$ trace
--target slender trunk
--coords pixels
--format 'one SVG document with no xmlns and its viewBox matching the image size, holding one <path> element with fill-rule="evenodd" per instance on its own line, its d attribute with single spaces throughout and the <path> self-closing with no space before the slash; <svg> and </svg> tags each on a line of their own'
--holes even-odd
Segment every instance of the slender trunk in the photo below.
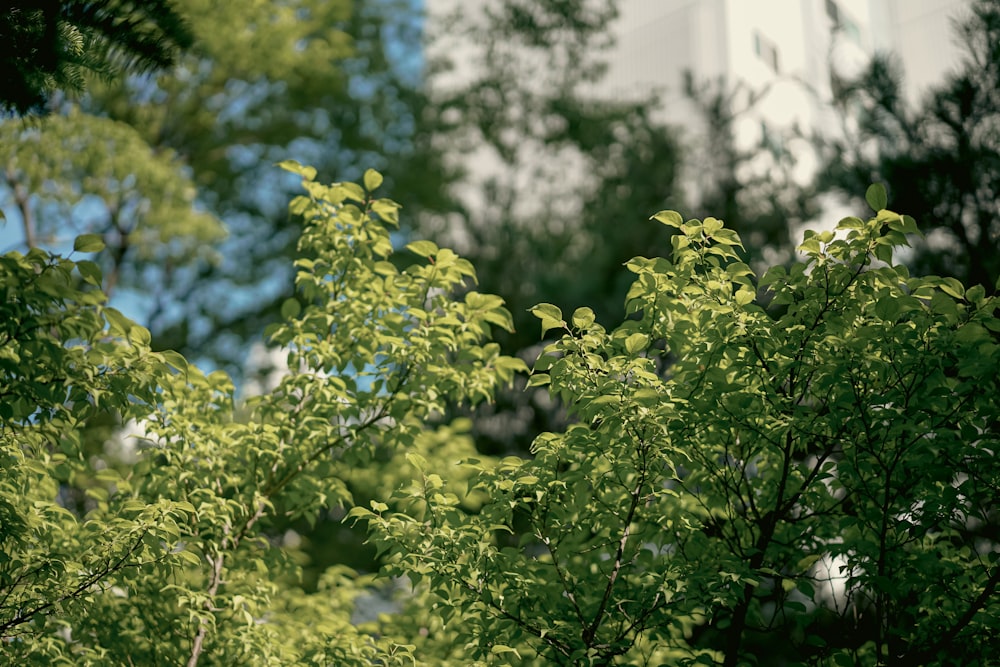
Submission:
<svg viewBox="0 0 1000 667">
<path fill-rule="evenodd" d="M 746 584 L 743 590 L 743 598 L 734 610 L 726 637 L 725 655 L 723 663 L 724 667 L 736 667 L 739 659 L 743 636 L 746 628 L 746 622 L 754 591 L 754 586 Z M 749 563 L 752 570 L 758 570 L 763 564 L 766 550 L 773 536 L 774 528 L 774 521 L 769 515 L 765 520 L 765 525 L 755 547 L 756 552 L 751 558 Z"/>
<path fill-rule="evenodd" d="M 29 201 L 29 196 L 21 182 L 17 180 L 11 168 L 6 169 L 6 180 L 8 185 L 13 191 L 15 201 L 21 215 L 26 247 L 31 249 L 37 246 L 37 240 L 35 234 L 34 223 Z"/>
</svg>

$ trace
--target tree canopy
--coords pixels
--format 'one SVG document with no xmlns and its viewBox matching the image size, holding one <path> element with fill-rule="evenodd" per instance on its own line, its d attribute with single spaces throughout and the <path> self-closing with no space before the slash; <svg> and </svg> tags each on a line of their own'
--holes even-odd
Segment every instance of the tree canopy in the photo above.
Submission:
<svg viewBox="0 0 1000 667">
<path fill-rule="evenodd" d="M 714 218 L 692 221 L 662 210 L 650 224 L 673 230 L 669 257 L 634 257 L 623 322 L 609 330 L 584 306 L 567 318 L 550 303 L 532 308 L 543 333 L 554 331 L 528 380 L 564 403 L 573 419 L 564 429 L 537 436 L 531 458 L 482 456 L 445 416 L 456 402 L 484 402 L 528 367 L 491 342 L 493 328 L 510 329 L 512 319 L 501 298 L 476 291 L 471 263 L 427 240 L 406 243 L 407 263 L 390 262 L 400 205 L 376 195 L 382 175 L 368 170 L 362 183 L 320 184 L 313 168 L 286 161 L 306 189 L 289 207 L 305 224 L 296 265 L 297 296 L 283 304 L 283 321 L 269 329 L 270 342 L 288 351 L 288 372 L 272 391 L 242 401 L 224 373 L 204 374 L 176 353 L 149 351 L 150 333 L 105 304 L 98 265 L 35 251 L 4 255 L 0 435 L 4 463 L 0 625 L 5 657 L 22 664 L 186 663 L 195 664 L 737 664 L 778 659 L 815 664 L 981 664 L 1000 647 L 997 548 L 1000 328 L 996 299 L 949 278 L 911 277 L 893 254 L 918 232 L 912 219 L 887 210 L 884 187 L 868 189 L 873 218 L 845 218 L 834 232 L 805 235 L 803 262 L 757 274 L 739 258 L 740 237 Z M 291 516 L 311 520 L 348 508 L 347 517 L 366 522 L 392 579 L 374 580 L 339 566 L 326 571 L 314 593 L 301 589 L 295 532 L 272 532 Z M 85 453 L 79 429 L 100 411 L 116 411 L 143 424 L 126 457 Z M 353 504 L 350 484 L 370 474 L 388 474 L 366 505 Z M 389 611 L 375 619 L 359 615 L 381 595 Z M 98 236 L 77 238 L 79 255 L 101 250 Z M 759 635 L 773 636 L 761 654 Z"/>
<path fill-rule="evenodd" d="M 908 181 L 832 144 L 825 180 L 810 192 L 740 178 L 747 157 L 732 144 L 733 92 L 690 86 L 714 131 L 704 202 L 724 218 L 684 219 L 678 175 L 685 166 L 676 133 L 655 120 L 653 98 L 607 100 L 593 96 L 616 2 L 508 2 L 458 16 L 448 29 L 473 41 L 483 65 L 469 78 L 449 78 L 447 33 L 415 64 L 423 29 L 418 5 L 407 0 L 256 2 L 180 1 L 169 3 L 68 3 L 5 18 L 34 38 L 53 25 L 82 45 L 61 74 L 42 77 L 44 95 L 75 86 L 57 77 L 94 70 L 78 100 L 50 99 L 45 117 L 0 123 L 4 202 L 27 246 L 0 258 L 0 654 L 14 664 L 660 665 L 665 664 L 984 665 L 999 651 L 997 467 L 1000 324 L 995 281 L 961 281 L 961 252 L 934 254 L 942 235 L 922 213 L 928 241 L 912 218 L 887 209 Z M 989 203 L 989 63 L 935 114 L 903 143 L 922 166 L 952 164 L 951 145 L 929 145 L 943 136 L 966 148 L 968 179 L 921 197 L 935 211 L 951 211 L 985 258 L 997 216 Z M 807 215 L 817 192 L 834 183 L 872 209 L 790 249 L 789 221 Z M 254 390 L 237 375 L 251 340 L 277 365 Z M 873 111 L 862 132 L 909 126 L 908 115 L 881 121 L 869 89 L 850 84 L 841 92 Z M 494 172 L 464 174 L 454 157 L 473 148 L 492 157 Z M 108 40 L 154 46 L 177 67 L 147 72 L 154 62 Z M 993 33 L 988 3 L 978 3 L 970 43 Z M 134 321 L 114 307 L 123 294 L 144 305 Z M 906 157 L 893 149 L 878 154 L 881 166 Z M 867 187 L 882 172 L 894 182 Z"/>
<path fill-rule="evenodd" d="M 280 4 L 244 0 L 228 3 L 178 0 L 165 5 L 180 18 L 192 38 L 171 68 L 148 72 L 129 67 L 121 75 L 89 81 L 85 96 L 40 122 L 5 121 L 0 127 L 0 160 L 4 164 L 2 195 L 12 224 L 22 225 L 27 244 L 53 249 L 76 233 L 101 233 L 107 249 L 96 259 L 115 284 L 105 286 L 114 298 L 128 293 L 143 309 L 134 315 L 150 329 L 156 349 L 176 348 L 239 374 L 249 345 L 278 315 L 281 303 L 292 293 L 293 276 L 289 270 L 299 230 L 283 206 L 295 187 L 294 181 L 272 177 L 267 166 L 290 155 L 315 165 L 325 177 L 362 172 L 362 164 L 420 163 L 421 169 L 402 169 L 391 176 L 413 207 L 439 205 L 442 175 L 434 155 L 421 155 L 412 129 L 421 103 L 419 67 L 409 61 L 420 45 L 418 11 L 409 0 L 376 0 L 360 3 L 302 0 Z M 149 201 L 171 202 L 159 215 Z"/>
</svg>

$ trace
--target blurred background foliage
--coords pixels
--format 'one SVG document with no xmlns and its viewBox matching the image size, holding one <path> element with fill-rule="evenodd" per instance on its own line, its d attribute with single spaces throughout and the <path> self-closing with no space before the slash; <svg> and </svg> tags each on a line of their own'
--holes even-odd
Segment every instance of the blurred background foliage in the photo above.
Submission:
<svg viewBox="0 0 1000 667">
<path fill-rule="evenodd" d="M 901 89 L 906 74 L 893 54 L 880 54 L 856 79 L 839 82 L 833 102 L 842 113 L 860 110 L 858 123 L 850 134 L 838 141 L 818 136 L 814 140 L 821 157 L 821 169 L 813 189 L 855 196 L 874 180 L 884 182 L 890 190 L 890 206 L 914 216 L 927 238 L 917 246 L 909 263 L 914 273 L 953 276 L 969 286 L 979 284 L 994 294 L 1000 273 L 1000 4 L 993 0 L 971 1 L 966 17 L 955 24 L 955 40 L 962 48 L 962 62 L 939 83 L 928 90 L 918 106 L 907 105 Z"/>
<path fill-rule="evenodd" d="M 671 240 L 645 216 L 665 208 L 721 217 L 748 242 L 748 257 L 792 257 L 795 226 L 818 215 L 820 198 L 830 193 L 858 194 L 873 180 L 890 185 L 890 207 L 915 215 L 928 240 L 912 257 L 913 267 L 993 288 L 1000 272 L 997 213 L 1000 139 L 1000 6 L 980 0 L 959 33 L 968 50 L 966 61 L 913 109 L 899 95 L 899 71 L 880 57 L 857 80 L 841 81 L 832 104 L 845 114 L 861 105 L 864 120 L 847 139 L 811 138 L 822 166 L 814 183 L 797 187 L 788 174 L 795 161 L 779 141 L 745 150 L 735 147 L 732 122 L 754 102 L 755 93 L 692 79 L 686 91 L 706 118 L 707 143 L 694 152 L 679 131 L 656 118 L 656 98 L 606 99 L 595 95 L 617 10 L 617 0 L 507 0 L 478 11 L 460 10 L 429 33 L 420 3 L 410 0 L 177 1 L 144 3 L 39 2 L 37 12 L 17 8 L 0 21 L 6 118 L 0 125 L 1 200 L 9 231 L 20 230 L 26 244 L 61 247 L 79 233 L 100 233 L 108 246 L 99 256 L 113 299 L 152 331 L 154 349 L 177 349 L 195 362 L 225 369 L 240 382 L 267 374 L 269 361 L 247 368 L 247 352 L 292 292 L 292 264 L 301 225 L 285 208 L 299 184 L 272 166 L 286 157 L 317 167 L 320 181 L 357 180 L 367 166 L 386 174 L 385 192 L 403 205 L 403 237 L 428 237 L 457 248 L 477 266 L 481 291 L 501 294 L 514 314 L 516 333 L 500 338 L 505 352 L 532 361 L 540 348 L 536 321 L 526 310 L 537 302 L 555 303 L 567 313 L 586 302 L 606 324 L 620 317 L 627 277 L 621 265 L 633 256 L 667 254 Z M 566 415 L 548 395 L 519 386 L 465 418 L 446 441 L 428 443 L 424 457 L 442 466 L 475 448 L 486 454 L 526 454 L 535 434 L 560 427 Z M 292 528 L 304 537 L 294 542 L 314 584 L 331 562 L 371 571 L 375 555 L 361 546 L 364 537 L 333 512 L 316 526 L 274 526 L 276 536 Z M 409 473 L 390 453 L 347 481 L 356 501 L 384 496 Z M 755 176 L 742 167 L 762 151 L 770 151 L 774 169 Z M 480 46 L 474 55 L 448 48 L 456 35 Z M 470 155 L 490 166 L 484 173 L 470 173 L 463 159 Z M 699 199 L 688 201 L 683 182 L 700 178 Z M 96 456 L 112 457 L 96 434 L 90 446 Z"/>
</svg>

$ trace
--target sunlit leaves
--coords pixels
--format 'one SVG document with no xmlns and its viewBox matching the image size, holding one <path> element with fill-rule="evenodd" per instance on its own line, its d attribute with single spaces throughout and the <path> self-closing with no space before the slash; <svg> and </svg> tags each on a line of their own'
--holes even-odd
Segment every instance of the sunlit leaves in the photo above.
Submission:
<svg viewBox="0 0 1000 667">
<path fill-rule="evenodd" d="M 805 262 L 770 268 L 759 280 L 737 254 L 741 239 L 714 219 L 686 221 L 671 211 L 653 217 L 676 230 L 670 258 L 635 258 L 626 265 L 636 278 L 627 295 L 630 318 L 610 333 L 596 324 L 589 308 L 578 308 L 568 320 L 551 303 L 532 307 L 544 336 L 556 332 L 536 362 L 529 386 L 546 386 L 576 420 L 564 432 L 539 435 L 530 460 L 507 459 L 492 467 L 470 462 L 487 501 L 477 515 L 455 514 L 439 478 L 405 494 L 419 500 L 420 515 L 363 512 L 380 547 L 395 555 L 393 573 L 418 572 L 441 609 L 460 617 L 467 648 L 483 660 L 508 647 L 520 650 L 522 662 L 598 664 L 618 655 L 650 659 L 642 647 L 655 636 L 655 659 L 670 665 L 750 661 L 760 638 L 782 637 L 781 655 L 805 663 L 820 644 L 795 629 L 835 621 L 869 643 L 822 639 L 824 650 L 852 664 L 872 664 L 891 650 L 920 662 L 982 644 L 1000 622 L 1000 609 L 980 595 L 993 585 L 970 519 L 1000 510 L 991 494 L 1000 474 L 994 461 L 1000 347 L 994 301 L 947 278 L 911 278 L 905 268 L 885 263 L 916 229 L 911 219 L 885 210 L 884 188 L 868 191 L 875 218 L 846 218 L 835 231 L 804 234 Z M 939 644 L 942 626 L 973 640 Z M 873 625 L 889 628 L 891 640 L 863 634 Z M 822 574 L 842 562 L 841 585 Z"/>
<path fill-rule="evenodd" d="M 295 160 L 288 159 L 275 164 L 280 168 L 295 174 L 302 176 L 305 181 L 312 181 L 316 175 L 316 169 L 310 166 L 304 166 Z"/>
<path fill-rule="evenodd" d="M 367 169 L 364 174 L 363 179 L 365 189 L 369 192 L 371 192 L 378 188 L 383 183 L 383 178 L 381 174 L 373 169 Z"/>
<path fill-rule="evenodd" d="M 566 324 L 562 317 L 561 309 L 551 304 L 539 304 L 531 308 L 530 312 L 540 319 L 541 323 L 542 335 L 544 336 L 547 331 L 554 329 L 565 328 Z"/>
<path fill-rule="evenodd" d="M 880 183 L 876 183 L 869 186 L 865 194 L 866 201 L 871 208 L 876 213 L 886 208 L 888 203 L 887 198 L 887 193 L 884 185 Z"/>
<path fill-rule="evenodd" d="M 883 208 L 867 220 L 847 217 L 836 230 L 804 235 L 804 261 L 756 276 L 740 256 L 740 239 L 718 220 L 661 215 L 676 231 L 671 257 L 631 259 L 626 319 L 608 331 L 585 306 L 566 318 L 557 306 L 542 303 L 531 309 L 546 337 L 527 384 L 544 387 L 571 418 L 566 429 L 537 436 L 530 458 L 477 455 L 467 419 L 445 420 L 456 405 L 490 401 L 497 387 L 528 371 L 523 360 L 502 355 L 490 334 L 512 324 L 502 298 L 473 289 L 475 271 L 466 260 L 430 241 L 410 241 L 397 258 L 386 212 L 399 207 L 367 196 L 377 182 L 318 184 L 308 167 L 284 163 L 302 178 L 306 194 L 292 203 L 304 226 L 294 297 L 268 334 L 283 362 L 272 389 L 242 401 L 224 372 L 203 373 L 175 352 L 150 352 L 149 332 L 104 303 L 97 267 L 35 251 L 0 256 L 0 379 L 1 626 L 7 652 L 22 662 L 353 664 L 607 664 L 751 662 L 761 637 L 788 662 L 809 663 L 821 647 L 836 662 L 972 663 L 984 646 L 992 651 L 1000 616 L 995 600 L 995 543 L 1000 346 L 996 299 L 949 278 L 918 277 L 879 259 L 904 243 L 913 223 Z M 333 514 L 366 524 L 387 571 L 411 583 L 390 616 L 365 624 L 352 622 L 354 600 L 373 592 L 371 580 L 339 567 L 329 570 L 313 595 L 296 588 L 296 536 L 268 531 L 277 519 L 311 523 Z M 127 460 L 87 449 L 85 431 L 111 412 L 133 426 Z M 851 632 L 814 637 L 810 629 L 830 622 Z"/>
<path fill-rule="evenodd" d="M 103 661 L 146 664 L 156 660 L 194 664 L 210 653 L 238 663 L 252 653 L 288 665 L 310 660 L 340 664 L 402 664 L 414 646 L 374 636 L 351 624 L 350 603 L 367 585 L 362 577 L 343 575 L 329 594 L 347 605 L 333 608 L 277 584 L 295 580 L 294 550 L 264 540 L 262 530 L 275 518 L 310 521 L 353 502 L 349 487 L 375 489 L 383 497 L 418 470 L 415 461 L 453 461 L 474 454 L 465 424 L 433 425 L 454 403 L 488 401 L 497 386 L 528 370 L 522 360 L 504 356 L 490 339 L 493 326 L 511 328 L 511 316 L 498 296 L 467 290 L 476 275 L 468 261 L 427 241 L 410 244 L 422 259 L 401 270 L 384 259 L 394 252 L 387 227 L 399 206 L 382 198 L 376 214 L 358 184 L 318 185 L 313 169 L 287 161 L 280 166 L 302 176 L 308 195 L 291 203 L 305 218 L 296 298 L 287 300 L 272 335 L 287 350 L 287 369 L 274 391 L 240 402 L 224 372 L 203 373 L 174 351 L 151 353 L 149 332 L 104 302 L 97 265 L 60 259 L 39 250 L 0 257 L 0 286 L 6 296 L 0 343 L 0 376 L 5 397 L 0 410 L 0 456 L 4 457 L 4 526 L 20 526 L 17 532 L 0 530 L 6 556 L 0 566 L 0 626 L 22 660 L 101 655 Z M 128 419 L 137 433 L 123 437 L 128 462 L 87 455 L 79 429 L 109 411 Z M 78 252 L 98 251 L 98 237 L 84 235 L 74 245 Z M 474 505 L 476 496 L 447 494 L 435 500 Z M 81 506 L 67 505 L 58 489 L 69 483 Z M 76 640 L 72 649 L 59 637 L 58 628 L 70 628 Z M 388 472 L 371 464 L 387 456 L 394 462 Z M 428 486 L 443 485 L 440 475 L 426 470 Z M 374 171 L 367 173 L 366 189 L 377 187 Z"/>
<path fill-rule="evenodd" d="M 438 248 L 436 244 L 427 240 L 420 240 L 407 244 L 406 249 L 421 257 L 430 258 L 434 257 L 438 252 Z"/>
</svg>

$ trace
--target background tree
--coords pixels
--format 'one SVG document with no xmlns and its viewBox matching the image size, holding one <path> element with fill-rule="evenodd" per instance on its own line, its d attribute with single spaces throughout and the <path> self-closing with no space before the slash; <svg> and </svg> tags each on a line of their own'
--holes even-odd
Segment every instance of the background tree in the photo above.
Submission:
<svg viewBox="0 0 1000 667">
<path fill-rule="evenodd" d="M 451 188 L 466 205 L 459 215 L 425 221 L 426 231 L 449 235 L 468 249 L 485 277 L 509 299 L 518 325 L 532 322 L 526 310 L 540 298 L 571 306 L 594 289 L 607 292 L 607 311 L 600 307 L 600 317 L 611 317 L 624 293 L 616 269 L 650 239 L 648 233 L 622 213 L 631 207 L 654 208 L 677 198 L 679 147 L 673 132 L 652 118 L 652 99 L 644 96 L 610 98 L 594 92 L 594 84 L 605 79 L 604 54 L 613 43 L 610 28 L 618 14 L 615 0 L 590 0 L 583 2 L 505 2 L 472 10 L 458 3 L 453 13 L 435 17 L 442 34 L 430 35 L 428 84 L 439 120 L 435 145 L 465 169 L 465 178 Z M 510 349 L 525 349 L 538 341 L 519 325 L 517 337 L 509 339 Z M 587 285 L 580 285 L 579 265 L 588 262 Z"/>
<path fill-rule="evenodd" d="M 731 84 L 722 80 L 697 81 L 690 72 L 684 74 L 684 94 L 696 107 L 703 129 L 697 133 L 685 162 L 687 177 L 697 176 L 696 193 L 690 207 L 696 215 L 717 216 L 742 236 L 749 262 L 767 266 L 782 261 L 790 263 L 794 258 L 795 240 L 803 225 L 816 219 L 821 213 L 816 189 L 796 175 L 798 156 L 792 149 L 802 143 L 798 129 L 774 127 L 765 121 L 760 122 L 760 138 L 755 141 L 737 141 L 737 127 L 770 92 L 770 87 L 754 90 L 741 83 Z"/>
<path fill-rule="evenodd" d="M 910 265 L 917 272 L 954 276 L 969 284 L 979 284 L 991 291 L 1000 275 L 1000 227 L 997 204 L 1000 187 L 1000 137 L 996 129 L 1000 102 L 1000 5 L 990 0 L 975 0 L 956 27 L 956 37 L 965 52 L 961 65 L 928 91 L 914 108 L 902 96 L 902 73 L 891 57 L 877 57 L 859 78 L 842 82 L 835 102 L 842 109 L 863 109 L 859 121 L 843 141 L 819 141 L 825 165 L 817 188 L 855 194 L 863 184 L 876 180 L 889 184 L 893 205 L 911 212 L 927 232 L 926 240 L 918 243 Z"/>
<path fill-rule="evenodd" d="M 540 300 L 571 308 L 590 302 L 601 322 L 617 316 L 626 288 L 618 268 L 630 257 L 660 243 L 664 251 L 670 241 L 653 237 L 627 211 L 679 206 L 680 147 L 674 132 L 656 119 L 651 97 L 601 96 L 594 88 L 605 76 L 604 54 L 611 43 L 618 2 L 607 0 L 576 2 L 518 2 L 478 3 L 476 10 L 457 2 L 452 13 L 434 18 L 441 34 L 429 34 L 427 84 L 432 104 L 427 114 L 433 147 L 464 172 L 449 189 L 460 206 L 447 214 L 424 213 L 420 218 L 420 229 L 430 237 L 450 240 L 479 267 L 481 281 L 504 297 L 514 315 L 515 333 L 499 338 L 506 352 L 532 358 L 538 343 L 528 309 Z M 564 415 L 544 396 L 518 386 L 474 417 L 474 436 L 482 452 L 526 452 L 535 433 L 557 427 Z"/>
</svg>

